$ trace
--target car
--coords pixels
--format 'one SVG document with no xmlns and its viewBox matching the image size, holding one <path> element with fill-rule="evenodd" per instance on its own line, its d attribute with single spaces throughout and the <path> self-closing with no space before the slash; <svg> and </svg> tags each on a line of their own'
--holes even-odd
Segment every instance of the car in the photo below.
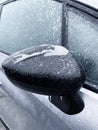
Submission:
<svg viewBox="0 0 98 130">
<path fill-rule="evenodd" d="M 4 0 L 0 2 L 1 11 L 0 28 L 0 125 L 0 129 L 9 130 L 67 130 L 98 130 L 98 115 L 97 113 L 98 103 L 97 104 L 98 99 L 98 43 L 97 45 L 98 37 L 97 39 L 98 31 L 97 23 L 98 15 L 98 2 L 95 0 L 91 1 L 91 0 L 86 1 L 84 0 L 54 0 L 56 1 L 48 0 L 27 0 Z M 41 62 L 43 62 L 44 67 L 42 68 Z"/>
</svg>

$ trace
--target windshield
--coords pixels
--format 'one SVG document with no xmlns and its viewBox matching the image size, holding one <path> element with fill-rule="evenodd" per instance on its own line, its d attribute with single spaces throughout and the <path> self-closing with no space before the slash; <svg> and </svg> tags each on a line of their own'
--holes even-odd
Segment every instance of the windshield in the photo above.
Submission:
<svg viewBox="0 0 98 130">
<path fill-rule="evenodd" d="M 60 44 L 61 40 L 61 12 L 62 8 L 60 3 L 50 0 L 16 0 L 18 1 L 11 0 L 7 0 L 10 1 L 9 3 L 3 6 L 1 15 L 0 26 L 0 50 L 3 51 L 10 53 L 13 53 L 25 48 L 27 48 L 35 45 L 48 44 Z M 4 0 L 0 2 L 3 3 L 4 1 Z"/>
</svg>

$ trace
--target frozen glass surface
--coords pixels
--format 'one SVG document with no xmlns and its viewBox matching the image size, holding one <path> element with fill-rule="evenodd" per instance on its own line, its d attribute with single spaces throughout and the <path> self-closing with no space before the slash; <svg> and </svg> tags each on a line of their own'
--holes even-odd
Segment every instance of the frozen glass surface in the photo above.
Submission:
<svg viewBox="0 0 98 130">
<path fill-rule="evenodd" d="M 6 129 L 4 125 L 3 125 L 1 121 L 0 122 L 0 130 L 9 130 L 7 129 Z"/>
<path fill-rule="evenodd" d="M 17 0 L 19 1 L 12 2 L 4 6 L 3 9 L 1 17 L 0 26 L 0 50 L 1 50 L 12 53 L 17 51 L 34 45 L 47 44 L 60 44 L 61 40 L 61 8 L 62 8 L 60 3 L 50 0 Z"/>
<path fill-rule="evenodd" d="M 70 7 L 68 13 L 68 18 L 69 16 L 68 23 L 68 47 L 74 54 L 77 58 L 82 64 L 84 66 L 87 78 L 87 80 L 89 80 L 98 84 L 98 20 L 93 17 L 86 14 L 80 11 Z"/>
</svg>

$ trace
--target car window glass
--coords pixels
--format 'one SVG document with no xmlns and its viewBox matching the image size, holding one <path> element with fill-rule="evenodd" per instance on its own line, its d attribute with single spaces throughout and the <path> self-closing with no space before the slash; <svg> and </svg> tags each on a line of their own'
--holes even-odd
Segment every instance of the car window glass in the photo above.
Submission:
<svg viewBox="0 0 98 130">
<path fill-rule="evenodd" d="M 88 15 L 85 13 L 74 8 L 72 8 L 70 7 L 68 11 L 68 47 L 74 54 L 82 64 L 84 67 L 86 72 L 87 80 L 91 80 L 90 81 L 98 84 L 98 20 L 93 17 Z"/>
<path fill-rule="evenodd" d="M 3 121 L 2 122 L 0 118 L 0 130 L 9 130 Z"/>
<path fill-rule="evenodd" d="M 47 44 L 60 44 L 61 40 L 61 4 L 55 1 L 49 0 L 17 0 L 19 1 L 12 2 L 6 5 L 4 5 L 2 12 L 0 23 L 0 50 L 1 50 L 12 53 L 22 49 L 27 48 L 34 45 Z"/>
</svg>

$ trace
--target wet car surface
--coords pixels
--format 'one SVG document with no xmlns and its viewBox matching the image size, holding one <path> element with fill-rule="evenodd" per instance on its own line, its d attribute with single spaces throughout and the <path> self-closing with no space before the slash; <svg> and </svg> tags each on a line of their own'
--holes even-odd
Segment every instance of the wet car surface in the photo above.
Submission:
<svg viewBox="0 0 98 130">
<path fill-rule="evenodd" d="M 39 130 L 43 129 L 47 130 L 54 129 L 58 130 L 62 129 L 62 130 L 66 128 L 68 130 L 73 129 L 77 130 L 80 129 L 80 130 L 87 129 L 92 130 L 93 128 L 96 130 L 97 130 L 98 127 L 98 123 L 97 119 L 98 117 L 97 113 L 96 115 L 98 106 L 97 101 L 98 99 L 98 95 L 88 90 L 82 88 L 80 91 L 80 95 L 82 96 L 84 104 L 85 104 L 84 108 L 80 113 L 73 115 L 69 115 L 65 113 L 60 110 L 50 102 L 49 101 L 48 96 L 44 96 L 42 95 L 29 93 L 14 86 L 8 79 L 2 71 L 2 67 L 0 73 L 0 75 L 1 85 L 0 86 L 3 97 L 1 98 L 0 99 L 0 113 L 1 117 L 7 125 L 11 130 L 23 130 L 27 129 L 30 130 L 35 129 L 35 128 Z M 0 52 L 2 59 L 8 56 Z M 90 118 L 92 117 L 92 112 L 94 118 Z"/>
<path fill-rule="evenodd" d="M 61 105 L 56 104 L 58 101 L 58 96 L 54 106 L 48 96 L 41 95 L 28 92 L 18 88 L 13 84 L 9 80 L 5 74 L 2 68 L 2 63 L 9 55 L 1 51 L 9 52 L 11 53 L 25 48 L 36 45 L 40 45 L 44 43 L 53 44 L 57 45 L 61 43 L 61 14 L 62 8 L 61 3 L 57 4 L 56 3 L 57 7 L 53 9 L 55 6 L 55 4 L 48 6 L 50 8 L 47 8 L 46 4 L 48 3 L 44 2 L 42 8 L 38 8 L 41 4 L 41 1 L 34 2 L 35 4 L 38 10 L 38 13 L 41 12 L 41 15 L 33 15 L 32 8 L 31 0 L 29 2 L 21 0 L 22 1 L 13 1 L 15 2 L 10 1 L 9 4 L 5 4 L 2 10 L 1 20 L 0 27 L 0 40 L 2 44 L 0 44 L 0 51 L 1 49 L 0 56 L 0 117 L 5 125 L 6 129 L 15 130 L 30 130 L 34 129 L 39 130 L 66 130 L 64 129 L 71 130 L 98 130 L 98 113 L 97 115 L 98 109 L 98 94 L 85 88 L 80 88 L 79 94 L 83 100 L 84 106 L 81 112 L 72 115 L 62 111 L 60 108 L 63 104 L 63 98 L 59 96 L 59 104 L 61 103 Z M 91 37 L 97 39 L 97 30 L 95 29 L 97 24 L 94 23 L 97 23 L 95 19 L 98 18 L 98 13 L 94 8 L 94 11 L 90 11 L 89 8 L 82 6 L 81 3 L 77 3 L 77 1 L 74 5 L 72 0 L 70 4 L 83 10 L 86 10 L 90 15 L 94 16 L 93 24 L 90 24 L 92 26 L 87 26 L 88 28 L 93 26 L 95 28 L 90 28 L 96 35 L 93 34 Z M 72 8 L 69 11 L 70 18 L 71 18 L 77 14 L 79 15 L 82 12 Z M 88 16 L 84 13 L 79 17 L 84 16 L 78 20 L 80 25 L 82 18 L 86 19 L 83 21 L 87 24 L 82 25 L 87 25 Z M 74 48 L 77 47 L 77 51 L 79 49 L 77 45 L 73 47 L 69 44 L 70 51 L 74 51 Z M 75 39 L 74 35 L 76 30 L 73 30 L 70 40 Z M 76 20 L 74 26 L 72 21 L 72 24 L 70 19 L 70 27 L 76 28 Z M 96 63 L 95 70 L 97 70 L 97 61 L 94 57 L 94 62 Z M 25 9 L 29 10 L 25 16 Z M 98 87 L 96 84 L 91 85 L 96 88 Z M 97 73 L 93 80 L 97 81 L 95 78 L 97 77 Z M 64 39 L 62 46 L 65 46 Z M 45 26 L 48 22 L 50 26 Z M 63 6 L 65 11 L 65 2 Z M 79 41 L 83 40 L 82 36 Z M 86 63 L 88 64 L 92 66 L 92 64 L 89 64 L 88 61 Z M 77 36 L 76 41 L 79 40 Z M 35 11 L 36 12 L 36 8 L 33 8 Z M 95 45 L 95 49 L 98 50 L 97 48 Z M 17 9 L 21 11 L 17 12 Z M 24 42 L 26 44 L 20 44 Z M 89 54 L 92 54 L 89 50 Z M 98 53 L 94 53 L 96 56 Z M 34 26 L 31 27 L 32 23 Z M 2 3 L 0 5 L 2 8 Z M 44 11 L 44 16 L 42 15 Z M 63 15 L 66 16 L 66 13 Z M 58 2 L 62 2 L 61 0 Z M 90 16 L 92 20 L 93 18 Z M 29 19 L 28 21 L 27 23 L 27 19 Z M 81 34 L 85 34 L 84 32 Z M 63 37 L 65 37 L 65 33 Z M 83 45 L 82 43 L 82 47 L 84 47 Z M 30 14 L 30 16 L 27 15 Z M 52 19 L 52 21 L 49 20 Z M 91 5 L 93 4 L 88 4 Z M 17 21 L 18 18 L 18 23 Z M 42 20 L 42 25 L 41 23 Z M 14 34 L 13 32 L 14 29 Z M 81 46 L 81 42 L 80 43 Z"/>
</svg>

